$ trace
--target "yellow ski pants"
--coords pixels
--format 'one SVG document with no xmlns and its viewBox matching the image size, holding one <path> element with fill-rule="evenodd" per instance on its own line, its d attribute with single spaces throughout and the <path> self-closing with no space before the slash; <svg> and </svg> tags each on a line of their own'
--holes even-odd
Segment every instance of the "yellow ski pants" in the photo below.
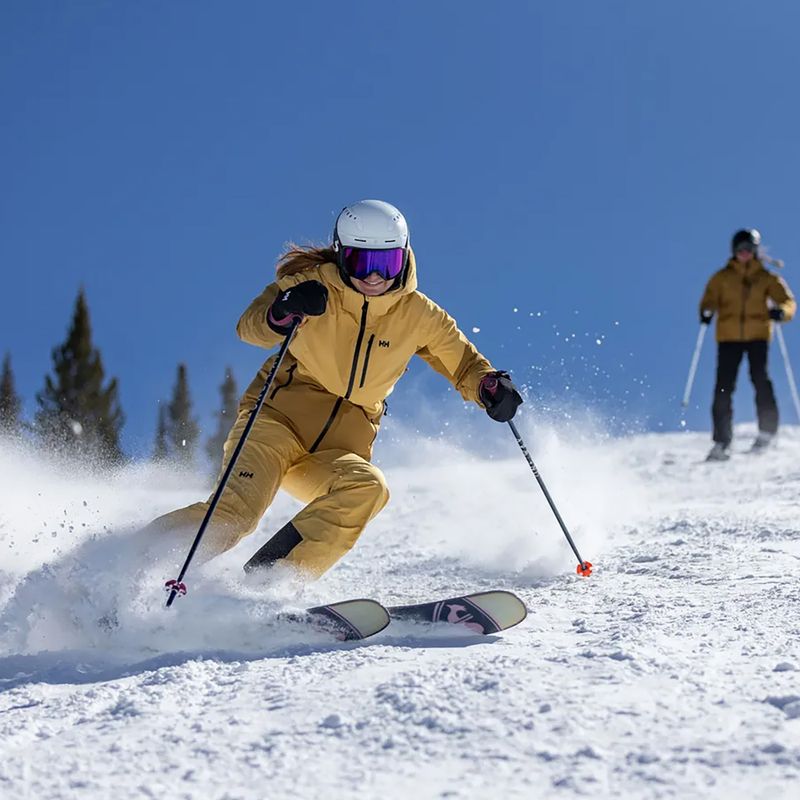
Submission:
<svg viewBox="0 0 800 800">
<path fill-rule="evenodd" d="M 363 457 L 342 449 L 325 449 L 309 453 L 288 424 L 269 415 L 269 409 L 264 409 L 256 421 L 212 517 L 197 554 L 201 560 L 207 560 L 235 546 L 241 539 L 255 530 L 278 490 L 282 488 L 307 505 L 291 520 L 302 539 L 288 554 L 284 560 L 315 577 L 323 573 L 352 548 L 365 526 L 388 502 L 389 492 L 382 472 Z M 207 502 L 196 503 L 158 518 L 148 527 L 156 532 L 183 532 L 190 539 L 196 533 L 209 507 L 210 498 Z M 241 436 L 249 415 L 248 411 L 239 416 L 229 435 L 224 448 L 224 458 L 227 463 Z"/>
</svg>

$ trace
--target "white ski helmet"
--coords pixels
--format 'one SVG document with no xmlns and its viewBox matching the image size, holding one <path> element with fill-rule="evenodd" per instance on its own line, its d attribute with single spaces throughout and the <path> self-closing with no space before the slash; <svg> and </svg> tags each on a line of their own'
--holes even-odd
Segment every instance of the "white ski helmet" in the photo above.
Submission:
<svg viewBox="0 0 800 800">
<path fill-rule="evenodd" d="M 352 247 L 366 249 L 377 249 L 408 248 L 409 242 L 408 226 L 401 212 L 391 204 L 378 200 L 362 200 L 344 207 L 337 218 L 333 235 L 334 250 L 338 253 L 342 247 Z"/>
<path fill-rule="evenodd" d="M 393 280 L 392 289 L 404 285 L 407 277 L 409 246 L 409 236 L 407 223 L 401 212 L 391 204 L 378 200 L 362 200 L 344 207 L 337 218 L 333 235 L 333 248 L 336 254 L 340 275 L 345 283 L 352 287 L 351 278 L 363 279 L 372 271 L 379 272 L 383 278 Z"/>
</svg>

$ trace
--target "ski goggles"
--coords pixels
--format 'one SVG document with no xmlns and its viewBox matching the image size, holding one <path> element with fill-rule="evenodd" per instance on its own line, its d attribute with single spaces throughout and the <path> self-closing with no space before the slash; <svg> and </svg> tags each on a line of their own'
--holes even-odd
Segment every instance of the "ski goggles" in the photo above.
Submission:
<svg viewBox="0 0 800 800">
<path fill-rule="evenodd" d="M 406 252 L 405 248 L 375 249 L 366 249 L 350 247 L 344 247 L 343 252 L 343 263 L 344 269 L 348 276 L 360 280 L 364 280 L 375 271 L 383 280 L 393 280 L 401 274 L 405 264 Z"/>
<path fill-rule="evenodd" d="M 751 242 L 745 242 L 739 243 L 736 247 L 735 252 L 739 252 L 744 251 L 754 254 L 757 250 L 757 245 Z"/>
</svg>

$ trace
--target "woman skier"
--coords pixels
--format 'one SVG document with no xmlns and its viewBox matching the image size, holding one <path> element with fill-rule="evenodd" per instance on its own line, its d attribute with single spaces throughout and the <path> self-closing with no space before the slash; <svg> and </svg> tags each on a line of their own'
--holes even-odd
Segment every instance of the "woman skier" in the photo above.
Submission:
<svg viewBox="0 0 800 800">
<path fill-rule="evenodd" d="M 452 383 L 464 398 L 482 405 L 493 419 L 503 422 L 512 419 L 522 399 L 507 373 L 496 371 L 459 330 L 453 318 L 417 289 L 417 269 L 405 218 L 394 206 L 379 200 L 364 200 L 345 207 L 336 220 L 331 247 L 291 247 L 279 260 L 276 279 L 245 309 L 236 330 L 243 341 L 268 349 L 281 343 L 296 321 L 301 322 L 207 528 L 199 553 L 205 560 L 231 548 L 256 528 L 280 487 L 307 505 L 246 562 L 244 571 L 262 570 L 281 560 L 312 576 L 319 576 L 351 549 L 366 525 L 387 503 L 389 494 L 383 473 L 370 461 L 386 399 L 414 355 L 419 355 Z M 238 442 L 274 361 L 268 358 L 240 401 L 238 417 L 223 448 L 226 463 Z M 157 518 L 150 528 L 160 531 L 195 533 L 210 506 L 204 501 Z"/>
<path fill-rule="evenodd" d="M 702 324 L 709 324 L 717 312 L 716 339 L 718 343 L 717 375 L 712 410 L 714 444 L 706 460 L 721 461 L 729 459 L 728 451 L 732 438 L 732 399 L 740 364 L 745 353 L 748 357 L 750 377 L 754 387 L 759 431 L 752 450 L 759 451 L 768 446 L 778 430 L 778 410 L 772 385 L 767 372 L 768 345 L 772 334 L 772 323 L 790 321 L 796 312 L 796 303 L 788 286 L 781 278 L 764 267 L 759 249 L 762 236 L 756 229 L 737 231 L 732 240 L 732 256 L 725 267 L 714 274 L 709 281 L 700 303 L 700 319 Z"/>
</svg>

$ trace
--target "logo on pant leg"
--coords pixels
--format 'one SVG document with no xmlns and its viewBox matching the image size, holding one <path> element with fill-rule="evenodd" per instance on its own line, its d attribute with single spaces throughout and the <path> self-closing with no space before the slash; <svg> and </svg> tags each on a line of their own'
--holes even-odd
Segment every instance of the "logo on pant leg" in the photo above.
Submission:
<svg viewBox="0 0 800 800">
<path fill-rule="evenodd" d="M 254 477 L 254 473 L 249 471 L 244 471 L 244 470 L 239 472 L 239 477 L 242 478 L 252 479 Z"/>
</svg>

